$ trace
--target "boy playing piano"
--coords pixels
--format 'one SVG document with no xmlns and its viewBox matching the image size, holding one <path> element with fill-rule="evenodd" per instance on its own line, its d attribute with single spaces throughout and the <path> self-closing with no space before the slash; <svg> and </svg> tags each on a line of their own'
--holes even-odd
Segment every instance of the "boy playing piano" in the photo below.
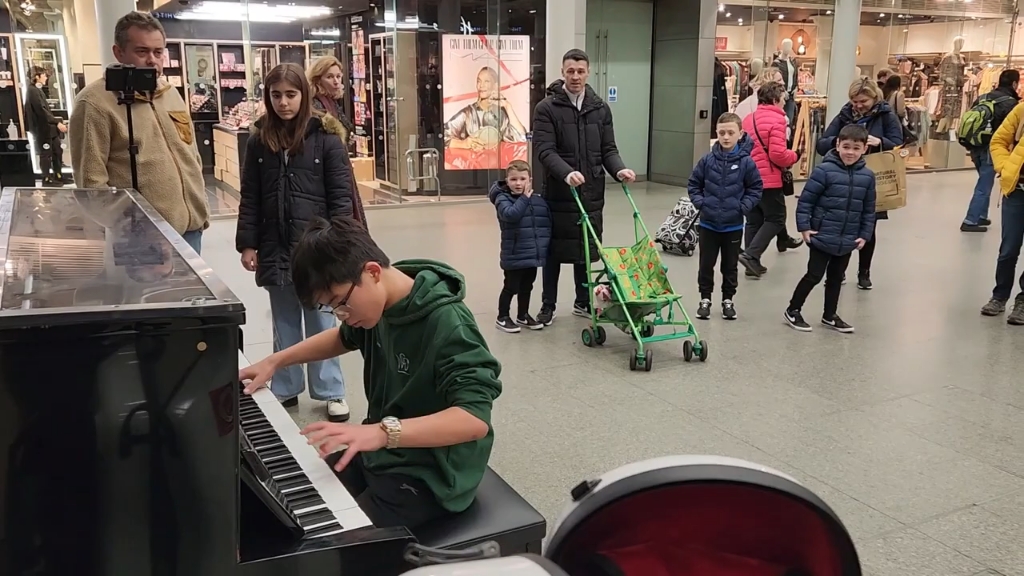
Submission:
<svg viewBox="0 0 1024 576">
<path fill-rule="evenodd" d="M 302 303 L 336 315 L 342 326 L 323 332 L 239 371 L 248 394 L 267 384 L 276 369 L 323 360 L 358 350 L 364 358 L 364 382 L 368 414 L 362 424 L 316 422 L 301 431 L 331 463 L 344 484 L 376 527 L 403 526 L 413 528 L 436 518 L 465 510 L 472 502 L 487 465 L 493 441 L 490 419 L 492 404 L 501 392 L 500 364 L 490 352 L 464 299 L 464 277 L 443 263 L 427 260 L 408 260 L 392 264 L 359 223 L 343 218 L 313 222 L 293 251 L 293 284 Z M 347 445 L 340 457 L 330 454 Z"/>
</svg>

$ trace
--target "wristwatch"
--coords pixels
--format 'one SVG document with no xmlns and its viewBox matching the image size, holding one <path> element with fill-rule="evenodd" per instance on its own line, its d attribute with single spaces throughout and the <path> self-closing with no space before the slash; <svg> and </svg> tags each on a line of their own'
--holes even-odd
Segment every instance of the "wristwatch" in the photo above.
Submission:
<svg viewBox="0 0 1024 576">
<path fill-rule="evenodd" d="M 380 423 L 380 425 L 387 435 L 387 440 L 386 449 L 394 449 L 398 447 L 402 428 L 401 421 L 397 418 L 388 416 L 384 418 Z"/>
</svg>

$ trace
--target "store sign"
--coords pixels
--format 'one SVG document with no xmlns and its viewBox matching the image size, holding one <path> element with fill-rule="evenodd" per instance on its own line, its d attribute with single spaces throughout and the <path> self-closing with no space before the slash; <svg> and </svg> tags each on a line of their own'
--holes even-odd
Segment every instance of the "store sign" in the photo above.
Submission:
<svg viewBox="0 0 1024 576">
<path fill-rule="evenodd" d="M 715 51 L 726 51 L 728 44 L 728 37 L 715 37 Z"/>
<path fill-rule="evenodd" d="M 527 35 L 464 35 L 447 34 L 442 36 L 444 142 L 444 169 L 449 170 L 489 170 L 504 169 L 514 160 L 528 161 L 527 135 L 530 129 L 530 41 Z"/>
</svg>

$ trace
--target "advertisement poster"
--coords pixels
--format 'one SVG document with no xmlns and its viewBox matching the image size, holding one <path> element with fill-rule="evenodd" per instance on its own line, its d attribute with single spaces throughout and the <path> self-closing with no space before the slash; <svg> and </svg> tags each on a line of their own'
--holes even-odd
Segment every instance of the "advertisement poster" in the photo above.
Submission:
<svg viewBox="0 0 1024 576">
<path fill-rule="evenodd" d="M 514 160 L 528 161 L 527 135 L 530 109 L 530 56 L 529 35 L 444 35 L 442 39 L 444 142 L 444 169 L 449 170 L 474 170 L 503 169 Z"/>
</svg>

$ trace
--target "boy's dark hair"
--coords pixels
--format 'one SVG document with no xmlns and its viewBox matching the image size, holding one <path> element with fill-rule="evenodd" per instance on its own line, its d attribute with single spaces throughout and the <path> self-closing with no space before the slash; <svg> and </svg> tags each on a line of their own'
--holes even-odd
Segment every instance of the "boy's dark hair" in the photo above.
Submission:
<svg viewBox="0 0 1024 576">
<path fill-rule="evenodd" d="M 866 144 L 869 134 L 866 128 L 858 124 L 848 124 L 841 129 L 838 135 L 836 142 L 849 141 L 864 143 Z"/>
<path fill-rule="evenodd" d="M 31 78 L 34 82 L 40 76 L 44 74 L 48 74 L 46 69 L 40 66 L 32 66 L 31 71 Z"/>
<path fill-rule="evenodd" d="M 291 261 L 292 279 L 296 293 L 302 304 L 308 308 L 317 307 L 316 296 L 329 292 L 334 285 L 359 282 L 366 264 L 372 261 L 387 269 L 390 265 L 388 257 L 377 245 L 362 224 L 350 218 L 336 217 L 330 221 L 320 218 L 314 219 L 303 234 L 293 251 Z"/>
<path fill-rule="evenodd" d="M 572 49 L 565 53 L 562 59 L 563 64 L 567 61 L 575 61 L 586 62 L 589 66 L 590 61 L 588 56 L 584 50 L 578 49 Z"/>
<path fill-rule="evenodd" d="M 527 162 L 520 160 L 515 160 L 510 162 L 506 170 L 506 175 L 514 171 L 519 172 L 525 172 L 528 174 L 532 175 L 532 171 L 530 166 Z"/>
<path fill-rule="evenodd" d="M 764 104 L 771 105 L 781 102 L 786 90 L 782 83 L 773 81 L 764 84 L 757 89 L 757 96 L 758 104 Z"/>
<path fill-rule="evenodd" d="M 1018 83 L 1020 79 L 1020 74 L 1018 70 L 1005 70 L 1000 73 L 998 80 L 998 87 L 1003 87 L 1012 88 L 1014 83 Z"/>
<path fill-rule="evenodd" d="M 740 117 L 736 114 L 731 112 L 727 112 L 720 115 L 716 122 L 716 126 L 726 123 L 734 123 L 742 129 L 742 121 Z"/>
</svg>

